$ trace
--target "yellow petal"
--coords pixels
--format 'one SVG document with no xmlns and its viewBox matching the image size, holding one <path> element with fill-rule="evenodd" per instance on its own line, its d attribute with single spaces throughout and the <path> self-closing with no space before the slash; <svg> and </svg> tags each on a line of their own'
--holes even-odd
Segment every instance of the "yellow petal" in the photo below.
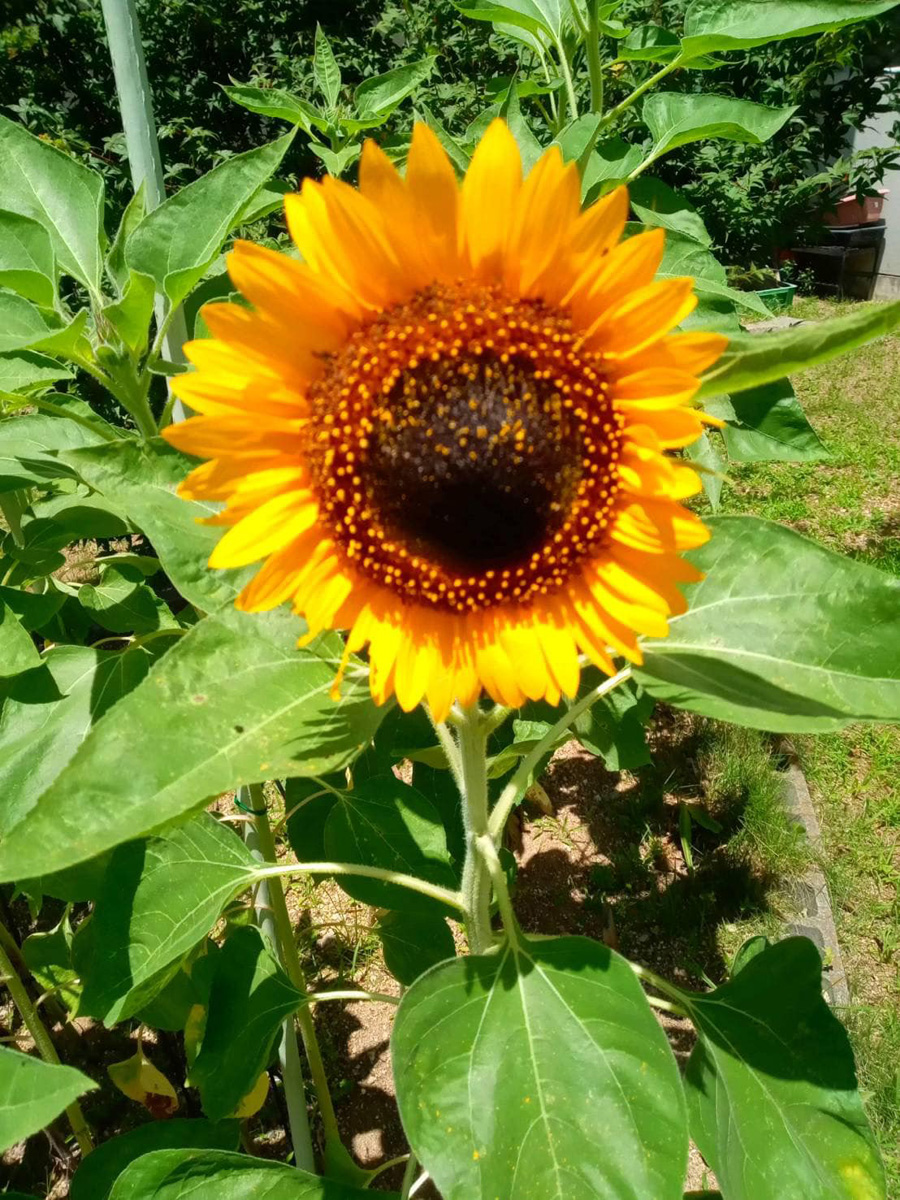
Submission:
<svg viewBox="0 0 900 1200">
<path fill-rule="evenodd" d="M 462 186 L 461 197 L 460 249 L 474 276 L 481 279 L 496 279 L 502 276 L 503 258 L 509 232 L 510 216 L 514 209 L 521 185 L 521 160 L 515 139 L 503 121 L 495 120 L 491 124 L 476 148 Z"/>
</svg>

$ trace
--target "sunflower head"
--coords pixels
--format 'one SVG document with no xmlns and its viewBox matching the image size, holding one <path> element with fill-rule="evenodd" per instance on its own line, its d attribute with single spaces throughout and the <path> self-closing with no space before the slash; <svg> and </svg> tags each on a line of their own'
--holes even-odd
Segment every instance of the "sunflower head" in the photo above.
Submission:
<svg viewBox="0 0 900 1200">
<path fill-rule="evenodd" d="M 403 179 L 373 141 L 363 149 L 358 190 L 327 177 L 286 198 L 287 223 L 303 261 L 240 241 L 228 259 L 230 276 L 250 305 L 213 304 L 202 311 L 213 336 L 185 347 L 197 370 L 174 381 L 174 389 L 199 415 L 164 432 L 170 442 L 205 461 L 187 477 L 180 494 L 225 502 L 214 522 L 228 527 L 209 562 L 222 569 L 265 560 L 236 603 L 251 612 L 290 601 L 313 635 L 327 628 L 347 629 L 347 654 L 368 647 L 372 693 L 378 703 L 394 693 L 405 711 L 426 698 L 436 719 L 443 719 L 454 701 L 471 705 L 483 690 L 506 705 L 576 693 L 581 653 L 610 673 L 616 654 L 640 663 L 639 634 L 665 635 L 668 616 L 686 607 L 677 584 L 699 577 L 679 553 L 707 540 L 706 528 L 681 502 L 701 488 L 695 471 L 666 453 L 694 442 L 708 417 L 690 406 L 702 371 L 718 358 L 727 340 L 714 334 L 672 332 L 695 307 L 690 278 L 653 281 L 663 253 L 663 232 L 655 229 L 621 241 L 629 206 L 623 187 L 582 213 L 577 169 L 551 147 L 524 180 L 515 140 L 499 120 L 486 131 L 461 185 L 432 131 L 417 124 Z"/>
</svg>

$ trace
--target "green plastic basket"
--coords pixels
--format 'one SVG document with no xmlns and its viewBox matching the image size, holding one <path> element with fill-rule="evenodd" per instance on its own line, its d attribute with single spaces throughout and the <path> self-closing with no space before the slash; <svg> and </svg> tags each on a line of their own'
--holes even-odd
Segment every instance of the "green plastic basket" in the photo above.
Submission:
<svg viewBox="0 0 900 1200">
<path fill-rule="evenodd" d="M 755 292 L 757 296 L 773 314 L 784 313 L 792 308 L 797 287 L 793 284 L 786 284 L 774 288 L 762 289 Z"/>
</svg>

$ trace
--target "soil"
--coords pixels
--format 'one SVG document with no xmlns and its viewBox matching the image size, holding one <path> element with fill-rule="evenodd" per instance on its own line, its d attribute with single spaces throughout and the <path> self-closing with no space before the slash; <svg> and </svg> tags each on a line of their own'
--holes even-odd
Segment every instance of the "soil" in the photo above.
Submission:
<svg viewBox="0 0 900 1200">
<path fill-rule="evenodd" d="M 726 839 L 697 828 L 694 838 L 695 871 L 688 871 L 679 836 L 679 801 L 696 799 L 704 793 L 696 762 L 697 731 L 690 717 L 662 711 L 651 732 L 653 765 L 636 772 L 609 773 L 600 761 L 572 742 L 557 754 L 541 781 L 543 789 L 512 818 L 506 837 L 519 865 L 513 903 L 525 931 L 581 934 L 601 940 L 675 982 L 702 987 L 727 973 L 720 936 L 723 925 L 770 909 L 770 881 L 755 876 L 751 865 L 731 862 L 716 843 Z M 317 1005 L 315 1018 L 344 1140 L 361 1166 L 370 1168 L 407 1151 L 395 1104 L 388 1048 L 395 1006 L 362 1001 Z M 399 986 L 382 965 L 373 928 L 378 912 L 353 901 L 334 883 L 300 883 L 288 891 L 288 902 L 313 989 L 353 987 L 399 996 Z M 3 1156 L 0 1180 L 12 1187 L 63 1200 L 75 1161 L 65 1146 L 66 1125 L 59 1120 L 49 1134 L 40 1134 Z M 103 1083 L 109 1062 L 124 1059 L 134 1048 L 126 1033 L 93 1029 L 90 1022 L 80 1022 L 82 1035 L 64 1059 Z M 142 1122 L 142 1110 L 106 1085 L 85 1099 L 87 1117 L 103 1140 Z M 284 1113 L 279 1088 L 273 1088 L 262 1111 L 247 1123 L 245 1144 L 260 1156 L 285 1159 Z M 162 1033 L 147 1053 L 180 1090 L 180 1116 L 201 1116 L 196 1092 L 180 1087 L 186 1071 L 180 1036 Z M 682 1062 L 690 1052 L 692 1035 L 688 1023 L 659 1014 L 677 1056 Z M 712 1176 L 693 1146 L 687 1183 L 690 1188 L 712 1187 Z M 0 1007 L 0 1036 L 15 1034 L 18 1045 L 26 1049 L 11 1014 Z M 398 1189 L 401 1166 L 378 1177 L 372 1191 Z M 24 937 L 32 924 L 22 901 L 13 905 L 18 932 Z M 430 1183 L 416 1194 L 426 1200 L 439 1200 Z"/>
</svg>

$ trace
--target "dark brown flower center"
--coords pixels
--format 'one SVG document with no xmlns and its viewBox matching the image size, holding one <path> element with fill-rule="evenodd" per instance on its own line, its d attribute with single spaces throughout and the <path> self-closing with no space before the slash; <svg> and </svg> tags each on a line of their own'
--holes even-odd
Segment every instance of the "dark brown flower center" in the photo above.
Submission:
<svg viewBox="0 0 900 1200">
<path fill-rule="evenodd" d="M 471 285 L 430 288 L 382 315 L 355 334 L 341 352 L 328 359 L 322 377 L 311 387 L 307 451 L 324 517 L 342 551 L 359 571 L 405 598 L 459 613 L 528 599 L 559 588 L 604 536 L 615 493 L 621 422 L 609 399 L 600 356 L 582 349 L 566 317 L 536 302 L 507 299 L 496 288 Z"/>
</svg>

